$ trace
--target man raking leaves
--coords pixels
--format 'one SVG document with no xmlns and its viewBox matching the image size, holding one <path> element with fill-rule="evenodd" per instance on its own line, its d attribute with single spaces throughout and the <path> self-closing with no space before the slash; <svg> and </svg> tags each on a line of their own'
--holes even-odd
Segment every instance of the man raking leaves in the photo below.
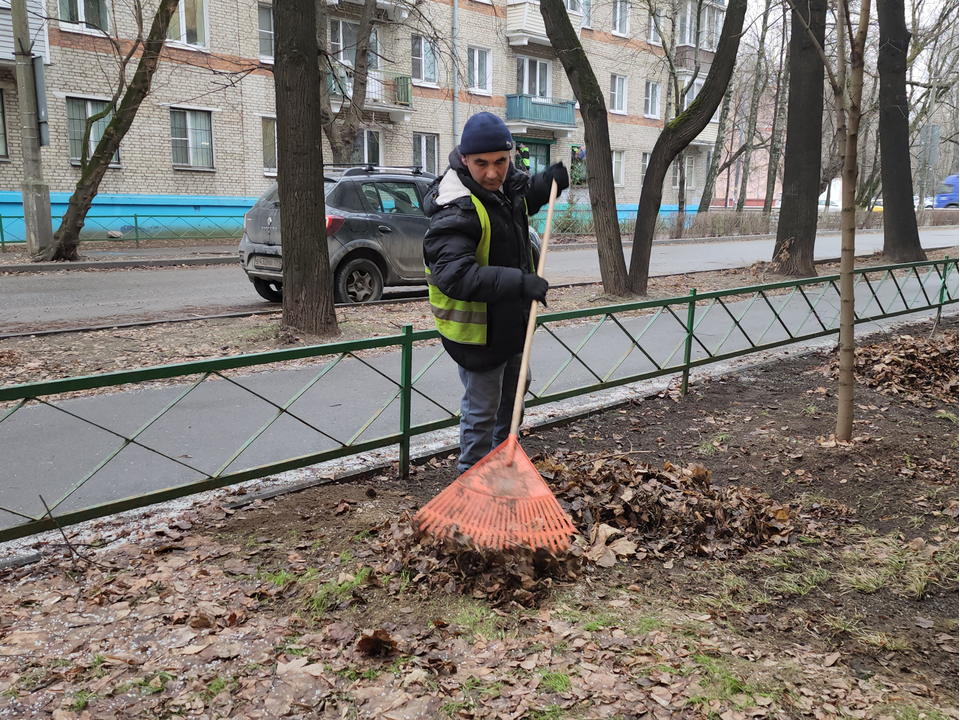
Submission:
<svg viewBox="0 0 960 720">
<path fill-rule="evenodd" d="M 460 146 L 449 154 L 450 166 L 425 198 L 425 209 L 432 222 L 423 242 L 432 311 L 446 351 L 458 365 L 464 393 L 461 405 L 459 479 L 416 514 L 421 530 L 439 536 L 457 531 L 479 546 L 499 549 L 519 545 L 562 550 L 575 529 L 524 452 L 518 452 L 517 431 L 522 418 L 523 396 L 529 384 L 529 358 L 538 302 L 545 302 L 549 285 L 542 275 L 556 194 L 570 185 L 566 169 L 560 162 L 531 177 L 517 170 L 511 162 L 512 136 L 500 117 L 484 111 L 471 117 L 464 126 Z M 527 218 L 550 201 L 538 273 L 535 269 Z"/>
</svg>

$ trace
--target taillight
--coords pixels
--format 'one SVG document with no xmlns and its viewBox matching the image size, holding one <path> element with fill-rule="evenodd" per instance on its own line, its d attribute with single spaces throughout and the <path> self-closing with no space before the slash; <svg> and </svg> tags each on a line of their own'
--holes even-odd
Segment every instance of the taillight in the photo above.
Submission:
<svg viewBox="0 0 960 720">
<path fill-rule="evenodd" d="M 330 215 L 326 215 L 326 233 L 328 237 L 335 234 L 343 225 L 345 221 L 344 217 Z"/>
</svg>

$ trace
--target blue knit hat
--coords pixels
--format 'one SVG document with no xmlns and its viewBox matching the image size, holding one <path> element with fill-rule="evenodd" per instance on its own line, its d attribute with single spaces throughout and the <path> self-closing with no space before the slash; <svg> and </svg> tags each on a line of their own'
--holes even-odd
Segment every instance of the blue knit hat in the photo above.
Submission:
<svg viewBox="0 0 960 720">
<path fill-rule="evenodd" d="M 459 149 L 461 155 L 480 154 L 499 151 L 510 151 L 513 147 L 513 141 L 511 133 L 501 118 L 489 112 L 480 112 L 470 117 L 466 122 L 462 131 Z"/>
</svg>

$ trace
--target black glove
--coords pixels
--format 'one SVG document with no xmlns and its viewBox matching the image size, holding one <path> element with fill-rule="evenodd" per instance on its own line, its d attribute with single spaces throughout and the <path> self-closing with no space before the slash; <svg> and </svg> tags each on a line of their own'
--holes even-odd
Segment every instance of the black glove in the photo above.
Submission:
<svg viewBox="0 0 960 720">
<path fill-rule="evenodd" d="M 546 304 L 546 296 L 549 286 L 548 281 L 535 273 L 524 273 L 522 277 L 521 298 L 527 300 L 534 300 Z"/>
<path fill-rule="evenodd" d="M 558 194 L 569 187 L 569 173 L 561 161 L 548 168 L 548 172 L 549 178 L 556 181 L 558 186 Z"/>
</svg>

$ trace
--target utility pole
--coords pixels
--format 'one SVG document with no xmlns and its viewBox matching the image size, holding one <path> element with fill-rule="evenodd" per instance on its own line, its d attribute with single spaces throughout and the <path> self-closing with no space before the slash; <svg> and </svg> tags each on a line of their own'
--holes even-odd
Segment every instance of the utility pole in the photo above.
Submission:
<svg viewBox="0 0 960 720">
<path fill-rule="evenodd" d="M 25 0 L 11 0 L 11 10 L 14 38 L 14 49 L 16 61 L 16 77 L 19 111 L 21 146 L 24 174 L 22 185 L 22 193 L 27 249 L 29 254 L 35 255 L 53 244 L 51 209 L 49 188 L 43 181 L 39 139 L 39 127 L 37 113 L 37 97 L 32 56 L 32 44 Z"/>
</svg>

